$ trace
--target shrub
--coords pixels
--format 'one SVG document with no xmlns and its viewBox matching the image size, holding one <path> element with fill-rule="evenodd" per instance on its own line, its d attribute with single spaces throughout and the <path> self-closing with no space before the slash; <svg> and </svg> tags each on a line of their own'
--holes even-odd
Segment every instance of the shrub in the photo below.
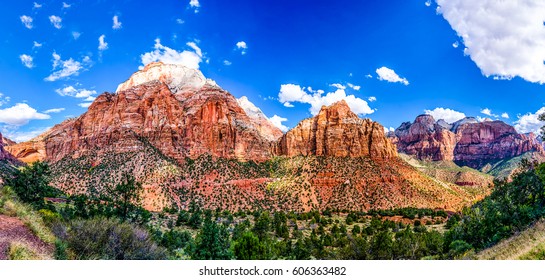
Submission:
<svg viewBox="0 0 545 280">
<path fill-rule="evenodd" d="M 146 230 L 127 223 L 112 219 L 98 217 L 88 220 L 77 220 L 72 222 L 67 233 L 66 242 L 71 258 L 78 259 L 106 259 L 115 260 L 134 259 L 138 260 L 155 259 L 166 259 L 166 251 L 154 243 Z"/>
</svg>

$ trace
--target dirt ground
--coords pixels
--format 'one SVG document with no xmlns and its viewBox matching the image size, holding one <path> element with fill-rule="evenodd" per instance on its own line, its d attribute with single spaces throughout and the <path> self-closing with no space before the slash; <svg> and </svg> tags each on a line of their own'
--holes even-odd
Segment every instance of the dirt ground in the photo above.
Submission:
<svg viewBox="0 0 545 280">
<path fill-rule="evenodd" d="M 16 217 L 12 217 L 3 215 L 0 215 L 0 260 L 7 260 L 10 243 L 17 242 L 25 244 L 35 252 L 42 256 L 51 256 L 53 251 L 53 246 L 49 245 L 41 240 L 35 235 L 31 231 L 21 220 Z"/>
</svg>

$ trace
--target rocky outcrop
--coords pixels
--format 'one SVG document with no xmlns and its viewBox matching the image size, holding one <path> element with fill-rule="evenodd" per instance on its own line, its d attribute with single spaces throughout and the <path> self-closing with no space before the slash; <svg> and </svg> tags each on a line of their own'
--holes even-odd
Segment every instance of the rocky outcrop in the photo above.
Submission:
<svg viewBox="0 0 545 280">
<path fill-rule="evenodd" d="M 491 161 L 502 159 L 515 157 L 531 151 L 535 151 L 544 154 L 543 147 L 530 136 L 522 134 L 518 134 L 513 127 L 501 121 L 486 121 L 481 123 L 463 124 L 459 126 L 456 131 L 457 144 L 454 153 L 456 162 L 462 165 L 466 165 L 475 168 L 479 168 Z"/>
<path fill-rule="evenodd" d="M 404 122 L 395 132 L 396 142 L 398 151 L 415 156 L 419 159 L 424 159 L 436 161 L 443 160 L 453 161 L 454 157 L 453 151 L 455 147 L 456 141 L 454 133 L 445 128 L 445 124 L 442 122 L 437 124 L 431 115 L 421 115 L 416 118 L 414 123 Z"/>
<path fill-rule="evenodd" d="M 210 154 L 217 157 L 262 161 L 271 157 L 273 141 L 281 132 L 266 120 L 250 118 L 232 95 L 204 77 L 201 72 L 178 65 L 168 65 L 161 63 L 152 63 L 136 73 L 128 80 L 120 85 L 116 93 L 104 93 L 95 100 L 86 113 L 77 118 L 66 121 L 54 127 L 39 137 L 28 142 L 15 145 L 11 148 L 26 161 L 41 159 L 56 162 L 67 156 L 76 158 L 84 155 L 106 153 L 121 153 L 134 151 L 149 143 L 165 155 L 181 161 L 187 157 L 195 158 L 203 154 Z"/>
<path fill-rule="evenodd" d="M 304 120 L 282 137 L 276 148 L 276 153 L 280 155 L 293 156 L 301 155 L 306 156 L 312 155 L 321 156 L 346 157 L 355 157 L 368 156 L 374 158 L 386 158 L 398 156 L 395 147 L 390 140 L 385 137 L 383 126 L 368 119 L 361 119 L 355 114 L 350 109 L 346 102 L 343 100 L 333 104 L 329 107 L 323 106 L 320 111 L 315 117 Z"/>
<path fill-rule="evenodd" d="M 503 122 L 486 120 L 479 122 L 474 118 L 465 118 L 451 124 L 447 123 L 443 120 L 435 121 L 432 116 L 422 115 L 417 117 L 413 123 L 405 122 L 395 131 L 395 135 L 391 137 L 396 144 L 399 152 L 412 155 L 421 160 L 445 161 L 453 161 L 459 164 L 479 169 L 490 162 L 518 156 L 531 151 L 545 154 L 542 145 L 531 135 L 520 134 L 511 126 Z"/>
</svg>

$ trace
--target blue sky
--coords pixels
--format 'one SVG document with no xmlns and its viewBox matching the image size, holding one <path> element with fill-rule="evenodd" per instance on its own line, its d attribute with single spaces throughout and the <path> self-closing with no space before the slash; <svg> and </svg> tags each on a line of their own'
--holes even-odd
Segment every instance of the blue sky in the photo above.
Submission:
<svg viewBox="0 0 545 280">
<path fill-rule="evenodd" d="M 537 0 L 514 5 L 487 0 L 478 2 L 467 0 L 408 1 L 404 0 L 376 1 L 241 1 L 200 0 L 150 1 L 135 0 L 115 1 L 62 1 L 43 0 L 39 1 L 15 1 L 0 11 L 0 31 L 2 35 L 0 69 L 0 132 L 18 141 L 25 140 L 68 118 L 81 115 L 93 98 L 105 91 L 111 92 L 149 59 L 164 59 L 167 55 L 196 67 L 236 97 L 246 96 L 267 115 L 289 127 L 310 116 L 320 107 L 346 95 L 353 110 L 388 127 L 398 127 L 403 121 L 410 121 L 427 110 L 436 116 L 453 120 L 465 116 L 499 119 L 514 125 L 522 132 L 535 131 L 542 125 L 537 119 L 538 113 L 544 112 L 545 52 L 545 6 Z"/>
</svg>

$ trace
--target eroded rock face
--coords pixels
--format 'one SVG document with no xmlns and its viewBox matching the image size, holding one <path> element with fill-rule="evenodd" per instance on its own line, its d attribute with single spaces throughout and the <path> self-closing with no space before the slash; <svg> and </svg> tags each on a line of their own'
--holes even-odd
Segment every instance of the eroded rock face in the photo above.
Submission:
<svg viewBox="0 0 545 280">
<path fill-rule="evenodd" d="M 195 158 L 202 154 L 209 154 L 219 157 L 261 161 L 271 157 L 273 139 L 282 132 L 271 124 L 267 124 L 269 129 L 259 129 L 267 119 L 257 122 L 248 116 L 231 94 L 217 86 L 213 81 L 205 79 L 200 72 L 178 65 L 167 65 L 160 63 L 152 63 L 119 86 L 116 94 L 104 93 L 95 100 L 86 113 L 77 118 L 61 123 L 39 137 L 28 142 L 14 145 L 13 149 L 28 160 L 43 159 L 55 162 L 69 155 L 75 157 L 95 153 L 121 153 L 134 151 L 141 148 L 142 143 L 149 143 L 158 149 L 165 155 L 180 160 L 186 157 Z"/>
<path fill-rule="evenodd" d="M 417 157 L 418 159 L 438 161 L 443 160 L 453 161 L 459 164 L 479 169 L 487 163 L 492 161 L 515 157 L 530 151 L 544 153 L 542 145 L 531 135 L 518 134 L 512 126 L 500 121 L 487 121 L 479 122 L 473 118 L 465 118 L 452 124 L 448 124 L 442 120 L 436 122 L 430 115 L 422 115 L 417 117 L 413 123 L 405 122 L 396 131 L 392 141 L 396 142 L 398 151 Z"/>
<path fill-rule="evenodd" d="M 0 134 L 0 140 L 1 138 L 0 145 L 0 161 L 6 161 L 11 164 L 20 164 L 20 161 L 14 156 L 6 149 L 8 144 L 11 144 L 16 143 L 8 139 L 3 137 L 1 133 Z M 2 177 L 1 175 L 0 173 L 0 177 Z"/>
<path fill-rule="evenodd" d="M 460 125 L 456 131 L 457 144 L 454 153 L 456 162 L 475 168 L 479 168 L 483 165 L 490 161 L 518 156 L 530 151 L 536 151 L 544 154 L 542 146 L 530 136 L 522 134 L 518 134 L 513 127 L 501 121 L 486 121 L 481 123 L 464 124 Z"/>
<path fill-rule="evenodd" d="M 443 160 L 447 160 L 451 161 L 455 158 L 453 153 L 456 143 L 455 134 L 444 127 L 444 123 L 436 123 L 432 116 L 428 115 L 421 115 L 416 118 L 414 123 L 404 122 L 395 132 L 396 142 L 398 151 L 411 155 L 413 155 L 420 159 L 432 160 L 436 161 Z"/>
<path fill-rule="evenodd" d="M 368 119 L 361 119 L 351 111 L 345 100 L 333 104 L 328 107 L 323 106 L 317 116 L 302 121 L 293 129 L 287 132 L 281 139 L 276 148 L 277 154 L 289 156 L 308 155 L 343 157 L 355 157 L 368 156 L 374 158 L 386 158 L 398 156 L 395 147 L 390 140 L 385 137 L 383 126 Z"/>
</svg>

